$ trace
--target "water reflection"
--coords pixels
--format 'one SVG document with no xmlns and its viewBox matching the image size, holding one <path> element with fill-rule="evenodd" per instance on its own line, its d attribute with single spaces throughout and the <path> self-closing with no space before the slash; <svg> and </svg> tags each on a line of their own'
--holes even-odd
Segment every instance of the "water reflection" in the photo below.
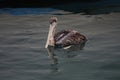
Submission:
<svg viewBox="0 0 120 80">
<path fill-rule="evenodd" d="M 85 45 L 80 46 L 82 45 L 70 45 L 72 46 L 67 49 L 59 48 L 61 49 L 57 48 L 57 49 L 52 46 L 48 46 L 47 51 L 52 64 L 53 65 L 57 65 L 58 64 L 57 53 L 62 52 L 60 54 L 64 55 L 65 56 L 68 58 L 72 58 L 76 56 L 78 52 L 76 51 L 82 50 Z M 55 49 L 57 52 L 55 54 Z M 66 54 L 61 54 L 63 53 L 64 53 Z M 58 54 L 58 56 L 59 56 L 59 55 Z"/>
<path fill-rule="evenodd" d="M 54 51 L 54 47 L 52 46 L 48 46 L 47 51 L 49 56 L 51 60 L 52 65 L 53 64 L 57 64 L 58 62 L 57 63 L 57 58 L 55 56 Z"/>
<path fill-rule="evenodd" d="M 75 57 L 79 54 L 82 49 L 83 51 L 83 47 L 85 46 L 77 45 L 72 45 L 70 48 L 66 49 L 61 48 L 57 48 L 57 49 L 52 46 L 48 46 L 47 50 L 50 60 L 51 63 L 50 68 L 53 74 L 54 73 L 59 72 L 59 64 L 61 60 L 62 57 L 62 60 L 66 59 L 71 58 L 71 59 Z"/>
<path fill-rule="evenodd" d="M 58 72 L 58 66 L 57 68 L 58 61 L 55 54 L 54 53 L 54 47 L 52 46 L 48 46 L 47 50 L 49 57 L 51 61 L 51 69 L 53 73 L 56 72 Z"/>
</svg>

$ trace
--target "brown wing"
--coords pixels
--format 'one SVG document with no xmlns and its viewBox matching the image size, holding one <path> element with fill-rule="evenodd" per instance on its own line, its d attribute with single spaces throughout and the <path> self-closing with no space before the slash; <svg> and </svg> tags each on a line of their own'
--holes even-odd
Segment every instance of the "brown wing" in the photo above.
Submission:
<svg viewBox="0 0 120 80">
<path fill-rule="evenodd" d="M 56 43 L 58 41 L 61 39 L 69 33 L 69 31 L 67 30 L 63 30 L 55 34 L 54 38 Z"/>
<path fill-rule="evenodd" d="M 64 46 L 72 45 L 76 45 L 81 44 L 81 45 L 87 41 L 87 40 L 85 36 L 79 33 L 74 33 L 72 34 L 67 37 L 66 36 L 66 40 L 65 38 L 63 42 Z"/>
<path fill-rule="evenodd" d="M 72 45 L 82 44 L 86 42 L 87 40 L 85 36 L 81 34 L 74 30 L 67 30 L 67 31 L 64 31 L 64 34 L 62 37 L 57 40 L 56 41 L 56 45 L 62 46 L 63 47 L 67 46 Z M 65 35 L 65 32 L 67 33 Z M 62 32 L 61 35 L 63 34 Z M 60 36 L 60 35 L 59 34 L 59 36 Z"/>
</svg>

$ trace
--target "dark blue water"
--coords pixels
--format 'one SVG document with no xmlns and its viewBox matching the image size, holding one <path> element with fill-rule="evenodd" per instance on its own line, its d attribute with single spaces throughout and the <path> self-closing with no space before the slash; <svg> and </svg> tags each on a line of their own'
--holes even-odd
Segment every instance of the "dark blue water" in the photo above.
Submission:
<svg viewBox="0 0 120 80">
<path fill-rule="evenodd" d="M 78 13 L 93 14 L 107 14 L 113 12 L 120 12 L 120 0 L 97 0 L 99 1 L 85 2 L 81 2 L 75 3 L 77 2 L 66 4 L 61 5 L 57 5 L 47 8 L 0 8 L 0 14 L 5 14 L 20 15 L 25 15 L 29 14 L 34 15 L 47 14 L 51 14 L 55 12 L 60 10 L 74 13 Z"/>
<path fill-rule="evenodd" d="M 25 15 L 30 14 L 34 15 L 45 14 L 50 14 L 51 12 L 58 11 L 56 9 L 48 8 L 4 8 L 0 9 L 0 14 L 6 14 L 19 15 Z"/>
</svg>

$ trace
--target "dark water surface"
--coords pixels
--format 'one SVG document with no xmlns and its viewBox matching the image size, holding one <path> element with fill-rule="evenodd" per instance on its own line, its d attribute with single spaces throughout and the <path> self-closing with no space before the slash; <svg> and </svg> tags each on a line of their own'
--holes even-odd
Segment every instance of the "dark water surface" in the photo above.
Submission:
<svg viewBox="0 0 120 80">
<path fill-rule="evenodd" d="M 0 14 L 6 14 L 19 15 L 23 15 L 30 14 L 34 15 L 45 14 L 50 14 L 56 11 L 59 11 L 60 10 L 69 12 L 74 13 L 81 13 L 89 15 L 102 14 L 107 14 L 113 12 L 120 12 L 120 0 L 92 0 L 88 1 L 90 0 L 85 1 L 84 0 L 82 1 L 76 2 L 78 1 L 76 1 L 72 3 L 62 4 L 63 5 L 57 4 L 55 4 L 51 6 L 47 7 L 45 7 L 41 8 L 39 3 L 35 5 L 33 7 L 29 7 L 29 6 L 33 4 L 26 4 L 25 5 L 23 0 L 23 3 L 15 3 L 16 4 L 16 8 L 15 5 L 11 5 L 10 3 L 11 7 L 9 5 L 7 8 L 7 6 L 0 8 Z M 24 5 L 20 7 L 20 4 L 22 5 L 23 4 L 24 4 Z M 25 7 L 23 6 L 28 5 L 28 7 L 27 6 Z M 59 15 L 61 14 L 56 14 Z M 39 7 L 38 5 L 39 4 Z"/>
</svg>

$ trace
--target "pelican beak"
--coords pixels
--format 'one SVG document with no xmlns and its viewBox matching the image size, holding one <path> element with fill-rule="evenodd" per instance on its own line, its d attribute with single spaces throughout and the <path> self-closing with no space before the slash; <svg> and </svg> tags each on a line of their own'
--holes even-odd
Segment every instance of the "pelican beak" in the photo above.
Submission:
<svg viewBox="0 0 120 80">
<path fill-rule="evenodd" d="M 54 37 L 57 23 L 57 18 L 55 17 L 50 18 L 50 19 L 49 23 L 50 21 L 50 26 L 47 40 L 45 47 L 46 48 L 48 48 L 48 44 L 50 46 L 54 46 L 55 44 Z"/>
<path fill-rule="evenodd" d="M 50 26 L 48 36 L 47 41 L 45 47 L 46 48 L 48 48 L 48 44 L 50 46 L 54 46 L 55 44 L 54 39 L 55 31 L 55 27 L 56 23 L 52 23 L 54 24 L 50 24 Z"/>
</svg>

